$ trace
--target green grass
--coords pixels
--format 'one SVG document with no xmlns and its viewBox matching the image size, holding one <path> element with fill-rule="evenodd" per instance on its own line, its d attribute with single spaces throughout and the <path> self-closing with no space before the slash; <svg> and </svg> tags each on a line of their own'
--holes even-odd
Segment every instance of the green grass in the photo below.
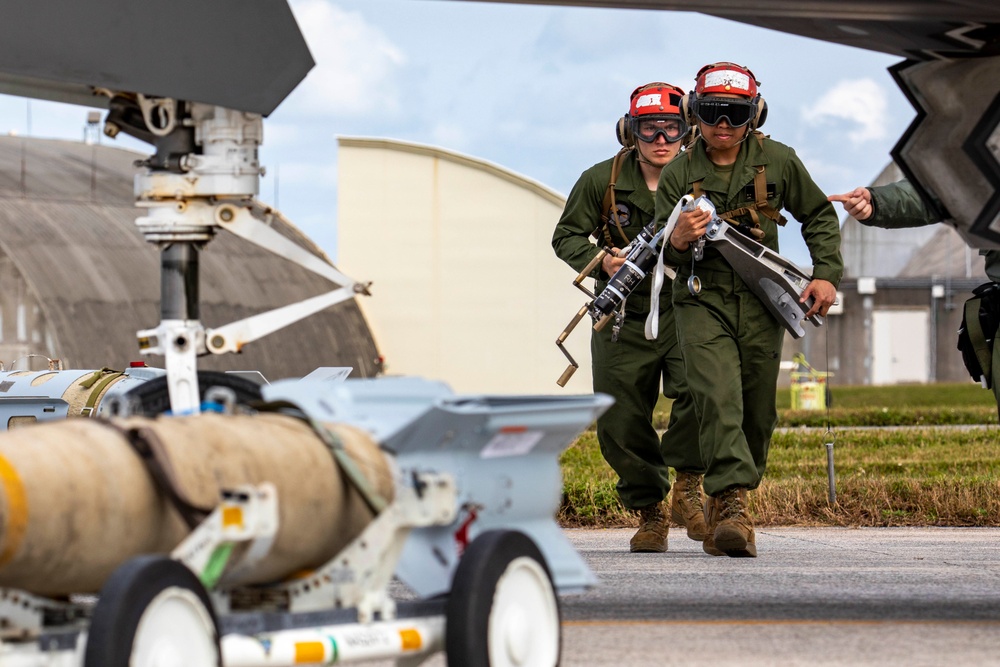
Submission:
<svg viewBox="0 0 1000 667">
<path fill-rule="evenodd" d="M 808 426 L 812 427 L 839 426 L 899 426 L 989 424 L 997 424 L 997 407 L 993 393 L 972 382 L 925 385 L 867 386 L 830 387 L 831 402 L 825 410 L 789 410 L 791 392 L 788 388 L 777 392 L 777 404 L 780 415 L 779 426 Z M 663 410 L 670 411 L 665 404 Z"/>
<path fill-rule="evenodd" d="M 949 424 L 997 424 L 997 406 L 992 392 L 981 388 L 978 384 L 969 382 L 918 385 L 870 386 L 830 386 L 831 403 L 823 410 L 790 410 L 791 390 L 787 387 L 776 390 L 776 403 L 779 413 L 779 426 L 801 426 L 824 427 L 828 422 L 835 426 L 877 426 Z M 668 422 L 672 400 L 662 397 L 654 410 L 653 423 L 656 428 L 665 429 Z"/>
<path fill-rule="evenodd" d="M 816 411 L 789 411 L 788 389 L 779 391 L 779 429 L 772 440 L 767 473 L 760 488 L 751 495 L 752 508 L 760 525 L 896 526 L 909 525 L 1000 526 L 1000 431 L 997 427 L 997 412 L 992 393 L 973 384 L 834 388 L 835 409 Z M 566 525 L 620 526 L 634 524 L 634 517 L 621 506 L 614 488 L 617 477 L 602 459 L 594 432 L 588 430 L 567 450 L 561 460 L 564 473 L 564 500 L 559 519 Z M 827 442 L 833 442 L 837 503 L 831 506 L 828 500 Z M 654 414 L 654 421 L 663 429 L 669 417 L 669 401 L 663 399 Z M 889 428 L 898 425 L 918 425 L 907 429 Z M 858 429 L 851 426 L 879 426 L 887 427 Z M 979 426 L 940 427 L 967 424 Z"/>
<path fill-rule="evenodd" d="M 952 383 L 876 386 L 843 386 L 831 385 L 831 408 L 866 409 L 870 408 L 905 409 L 933 407 L 992 406 L 995 413 L 996 405 L 995 399 L 991 391 L 985 390 L 978 384 L 969 382 L 967 383 Z M 781 410 L 790 408 L 791 389 L 785 388 L 777 391 L 777 407 Z"/>
<path fill-rule="evenodd" d="M 779 413 L 779 427 L 811 427 L 815 428 L 865 426 L 884 426 L 977 425 L 997 423 L 997 406 L 993 404 L 988 406 L 977 405 L 944 407 L 920 407 L 916 408 L 898 407 L 834 408 L 827 410 L 792 411 L 788 410 Z"/>
</svg>

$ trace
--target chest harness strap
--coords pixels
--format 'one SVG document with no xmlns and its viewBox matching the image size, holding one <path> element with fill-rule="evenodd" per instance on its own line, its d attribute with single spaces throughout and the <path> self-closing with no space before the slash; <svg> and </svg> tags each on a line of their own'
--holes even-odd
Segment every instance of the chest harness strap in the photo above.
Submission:
<svg viewBox="0 0 1000 667">
<path fill-rule="evenodd" d="M 719 217 L 737 228 L 745 228 L 749 225 L 739 223 L 735 218 L 739 216 L 749 214 L 753 222 L 750 232 L 758 241 L 766 235 L 760 226 L 760 218 L 761 214 L 780 226 L 784 226 L 787 222 L 783 215 L 771 206 L 767 200 L 767 182 L 765 165 L 754 166 L 755 172 L 753 181 L 754 187 L 754 203 L 748 206 L 738 208 L 717 214 Z M 692 192 L 695 199 L 704 194 L 701 185 L 703 179 L 692 183 Z M 763 150 L 763 134 L 754 131 L 754 136 Z"/>
<path fill-rule="evenodd" d="M 603 232 L 605 246 L 609 250 L 615 246 L 609 227 L 609 222 L 613 221 L 620 235 L 623 246 L 628 244 L 629 240 L 625 233 L 621 224 L 615 196 L 616 183 L 622 169 L 624 160 L 633 148 L 622 148 L 613 159 L 610 178 L 601 207 L 601 214 L 600 223 L 591 235 L 597 240 Z M 615 323 L 612 329 L 612 342 L 617 342 L 625 317 L 625 301 L 624 298 L 615 314 Z"/>
<path fill-rule="evenodd" d="M 592 234 L 596 240 L 603 231 L 605 245 L 609 248 L 615 247 L 607 224 L 613 220 L 624 243 L 627 244 L 629 240 L 622 228 L 619 217 L 615 195 L 615 186 L 623 165 L 624 159 L 632 149 L 623 147 L 616 155 L 612 163 L 612 171 L 602 204 L 601 213 L 601 222 Z"/>
</svg>

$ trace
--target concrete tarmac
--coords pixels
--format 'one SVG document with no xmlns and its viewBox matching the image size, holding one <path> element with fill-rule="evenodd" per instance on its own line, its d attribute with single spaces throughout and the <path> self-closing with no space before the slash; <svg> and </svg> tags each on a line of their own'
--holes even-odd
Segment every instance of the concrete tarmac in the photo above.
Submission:
<svg viewBox="0 0 1000 667">
<path fill-rule="evenodd" d="M 603 584 L 586 594 L 564 598 L 563 665 L 576 667 L 670 665 L 909 665 L 1000 665 L 1000 530 L 965 528 L 831 529 L 775 528 L 757 530 L 758 559 L 738 559 L 708 556 L 679 529 L 672 530 L 667 554 L 630 554 L 626 552 L 631 530 L 571 530 L 566 532 Z"/>
<path fill-rule="evenodd" d="M 583 595 L 563 597 L 563 667 L 656 667 L 668 665 L 771 666 L 1000 666 L 1000 529 L 944 528 L 838 529 L 825 528 L 765 528 L 757 531 L 758 559 L 710 557 L 680 529 L 672 529 L 667 554 L 631 554 L 627 552 L 631 530 L 566 530 L 566 534 L 601 580 L 601 585 Z M 446 662 L 440 653 L 423 663 L 428 667 L 444 667 Z"/>
</svg>

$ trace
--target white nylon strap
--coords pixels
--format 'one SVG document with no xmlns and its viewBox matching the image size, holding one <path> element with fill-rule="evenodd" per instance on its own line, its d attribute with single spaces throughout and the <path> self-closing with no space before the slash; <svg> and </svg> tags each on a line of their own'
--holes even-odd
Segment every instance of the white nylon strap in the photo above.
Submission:
<svg viewBox="0 0 1000 667">
<path fill-rule="evenodd" d="M 672 267 L 664 265 L 663 258 L 664 251 L 682 209 L 694 199 L 690 195 L 686 195 L 678 201 L 670 215 L 664 228 L 656 267 L 654 268 L 651 286 L 650 303 L 650 311 L 644 326 L 645 339 L 654 341 L 658 336 L 658 326 L 660 311 L 659 304 L 660 294 L 664 280 L 664 273 L 672 279 L 676 278 L 676 270 Z"/>
</svg>

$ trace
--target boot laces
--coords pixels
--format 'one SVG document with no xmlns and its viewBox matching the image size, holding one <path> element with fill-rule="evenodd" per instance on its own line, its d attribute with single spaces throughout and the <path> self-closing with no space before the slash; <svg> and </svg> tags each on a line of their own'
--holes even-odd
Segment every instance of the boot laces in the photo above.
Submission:
<svg viewBox="0 0 1000 667">
<path fill-rule="evenodd" d="M 723 519 L 734 519 L 739 517 L 745 513 L 745 508 L 737 491 L 733 491 L 725 493 L 722 499 L 723 506 L 721 514 Z"/>
<path fill-rule="evenodd" d="M 640 518 L 643 528 L 649 527 L 649 526 L 663 523 L 664 517 L 659 504 L 639 510 Z"/>
<path fill-rule="evenodd" d="M 698 508 L 702 508 L 701 480 L 700 476 L 692 476 L 688 478 L 687 483 L 683 489 L 684 496 L 693 507 Z"/>
</svg>

